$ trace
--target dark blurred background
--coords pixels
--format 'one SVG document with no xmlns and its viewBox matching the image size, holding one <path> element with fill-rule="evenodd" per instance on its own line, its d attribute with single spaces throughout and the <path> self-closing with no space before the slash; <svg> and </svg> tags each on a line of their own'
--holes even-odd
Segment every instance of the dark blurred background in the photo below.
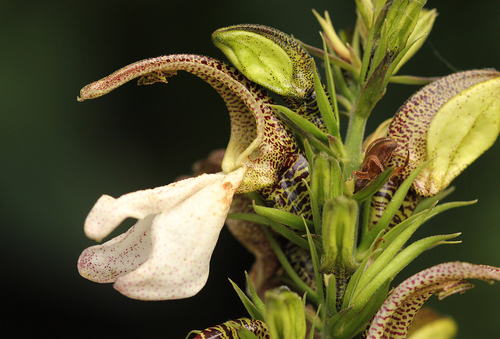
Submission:
<svg viewBox="0 0 500 339">
<path fill-rule="evenodd" d="M 229 119 L 223 102 L 212 88 L 196 77 L 184 72 L 168 80 L 170 84 L 138 87 L 131 83 L 100 99 L 79 103 L 75 100 L 81 87 L 135 61 L 164 54 L 193 53 L 224 59 L 222 53 L 212 45 L 210 35 L 216 28 L 239 23 L 256 23 L 272 26 L 313 45 L 320 45 L 319 26 L 310 10 L 329 11 L 336 28 L 347 28 L 355 22 L 354 1 L 262 1 L 88 1 L 0 1 L 0 216 L 2 308 L 4 314 L 0 319 L 2 332 L 15 331 L 18 335 L 34 333 L 38 336 L 95 337 L 141 337 L 182 338 L 192 329 L 202 329 L 246 314 L 228 281 L 228 277 L 243 286 L 243 271 L 251 266 L 252 258 L 224 229 L 213 257 L 208 285 L 195 297 L 185 300 L 158 302 L 144 302 L 126 299 L 109 285 L 96 284 L 79 277 L 76 262 L 81 250 L 95 243 L 84 236 L 82 226 L 87 213 L 101 194 L 106 193 L 116 197 L 128 192 L 165 185 L 181 174 L 189 173 L 191 164 L 216 148 L 225 147 L 229 136 Z M 478 204 L 442 214 L 421 228 L 416 236 L 463 232 L 461 245 L 442 246 L 425 253 L 401 273 L 404 278 L 436 263 L 457 260 L 500 266 L 500 161 L 500 147 L 498 143 L 453 182 L 458 187 L 451 200 L 479 200 Z M 428 41 L 419 53 L 401 70 L 400 74 L 435 76 L 453 73 L 448 63 L 458 70 L 492 67 L 500 68 L 500 20 L 500 1 L 448 1 L 428 1 L 428 8 L 437 8 L 440 14 Z M 460 338 L 500 337 L 500 282 L 492 286 L 478 281 L 474 290 L 439 301 L 434 296 L 429 304 L 459 321 Z M 418 87 L 390 85 L 387 94 L 377 107 L 367 130 L 372 131 L 381 121 L 392 116 L 398 108 Z M 113 234 L 121 233 L 133 223 L 128 222 Z"/>
</svg>

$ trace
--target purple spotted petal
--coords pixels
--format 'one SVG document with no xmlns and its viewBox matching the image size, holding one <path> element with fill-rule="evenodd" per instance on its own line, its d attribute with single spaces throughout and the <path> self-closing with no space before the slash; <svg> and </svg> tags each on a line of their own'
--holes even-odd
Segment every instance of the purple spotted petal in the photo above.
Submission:
<svg viewBox="0 0 500 339">
<path fill-rule="evenodd" d="M 210 184 L 217 180 L 216 176 L 203 175 L 196 178 L 191 178 L 153 189 L 143 190 L 123 195 L 118 200 L 108 195 L 103 195 L 96 203 L 85 220 L 84 229 L 86 236 L 94 240 L 100 241 L 112 232 L 121 222 L 127 218 L 131 218 L 142 219 L 151 214 L 157 214 L 162 212 L 173 206 L 177 205 L 191 195 L 196 193 L 200 188 Z M 184 194 L 178 194 L 181 190 Z"/>
<path fill-rule="evenodd" d="M 142 213 L 146 215 L 141 219 L 127 232 L 103 244 L 88 248 L 81 254 L 78 264 L 80 275 L 97 282 L 115 282 L 114 288 L 130 298 L 145 300 L 161 300 L 187 298 L 196 294 L 205 284 L 209 271 L 209 262 L 234 194 L 245 173 L 245 167 L 226 175 L 221 173 L 204 175 L 152 190 L 140 191 L 123 196 L 111 203 L 110 197 L 99 201 L 91 212 L 93 216 L 85 227 L 94 228 L 93 222 L 119 222 L 113 225 L 104 224 L 104 229 L 113 229 L 126 217 L 136 217 Z M 163 199 L 176 196 L 175 204 L 172 199 Z"/>
</svg>

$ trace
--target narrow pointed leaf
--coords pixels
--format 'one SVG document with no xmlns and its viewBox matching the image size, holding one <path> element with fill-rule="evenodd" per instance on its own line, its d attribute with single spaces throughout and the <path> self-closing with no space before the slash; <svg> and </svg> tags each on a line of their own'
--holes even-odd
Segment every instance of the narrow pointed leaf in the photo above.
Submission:
<svg viewBox="0 0 500 339">
<path fill-rule="evenodd" d="M 245 270 L 245 275 L 248 287 L 254 304 L 259 313 L 263 316 L 263 319 L 258 319 L 260 320 L 264 320 L 265 318 L 265 310 L 266 310 L 264 302 L 262 301 L 256 292 L 254 287 L 247 272 Z"/>
<path fill-rule="evenodd" d="M 300 231 L 305 231 L 304 221 L 301 217 L 286 211 L 262 206 L 254 205 L 254 208 L 257 214 L 268 218 L 272 220 L 283 224 L 291 227 Z M 312 222 L 308 220 L 305 221 L 309 227 L 313 226 Z"/>
<path fill-rule="evenodd" d="M 248 297 L 230 278 L 229 280 L 239 297 L 246 309 L 250 316 L 254 319 L 265 321 L 265 317 Z"/>
</svg>

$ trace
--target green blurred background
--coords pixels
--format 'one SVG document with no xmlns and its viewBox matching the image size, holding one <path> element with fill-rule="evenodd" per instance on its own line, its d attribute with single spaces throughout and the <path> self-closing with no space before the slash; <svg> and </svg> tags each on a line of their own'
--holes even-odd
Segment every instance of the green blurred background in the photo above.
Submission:
<svg viewBox="0 0 500 339">
<path fill-rule="evenodd" d="M 213 46 L 209 36 L 216 28 L 239 23 L 258 23 L 275 27 L 311 44 L 320 45 L 319 26 L 311 12 L 311 7 L 321 12 L 328 9 L 336 28 L 348 27 L 354 23 L 354 1 L 125 1 L 0 1 L 0 82 L 0 196 L 3 315 L 0 319 L 3 333 L 14 330 L 17 334 L 58 335 L 72 337 L 142 337 L 183 338 L 192 329 L 200 329 L 246 315 L 228 281 L 228 277 L 243 285 L 243 271 L 251 266 L 252 257 L 224 230 L 214 255 L 208 285 L 196 296 L 184 301 L 144 302 L 126 299 L 109 285 L 95 284 L 80 277 L 75 267 L 80 251 L 95 243 L 84 236 L 82 227 L 86 214 L 103 192 L 117 197 L 125 193 L 167 184 L 180 174 L 189 173 L 191 164 L 217 147 L 225 147 L 229 136 L 229 121 L 224 104 L 213 89 L 194 76 L 184 73 L 169 79 L 169 84 L 138 87 L 131 83 L 100 99 L 79 103 L 75 100 L 81 87 L 135 61 L 164 54 L 193 53 L 224 59 L 222 53 Z M 478 204 L 441 215 L 422 227 L 417 236 L 463 231 L 463 244 L 437 248 L 424 254 L 400 274 L 406 277 L 436 263 L 457 260 L 500 266 L 500 194 L 500 147 L 498 143 L 453 182 L 458 188 L 451 198 L 458 200 L 480 199 Z M 500 1 L 447 1 L 428 2 L 428 8 L 437 8 L 440 14 L 428 41 L 422 49 L 399 73 L 430 76 L 445 75 L 457 70 L 492 67 L 499 68 Z M 478 281 L 474 290 L 438 302 L 434 296 L 430 304 L 458 320 L 461 332 L 459 338 L 500 337 L 500 282 L 492 286 Z M 390 85 L 387 94 L 377 107 L 368 129 L 373 130 L 378 123 L 390 117 L 417 87 Z M 118 234 L 130 226 L 129 221 L 113 234 Z"/>
</svg>

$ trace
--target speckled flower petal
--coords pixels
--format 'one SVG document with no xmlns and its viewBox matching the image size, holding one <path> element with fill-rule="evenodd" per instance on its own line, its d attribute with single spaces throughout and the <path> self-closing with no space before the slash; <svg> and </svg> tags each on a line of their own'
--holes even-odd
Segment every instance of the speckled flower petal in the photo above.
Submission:
<svg viewBox="0 0 500 339">
<path fill-rule="evenodd" d="M 492 145 L 498 135 L 500 119 L 499 100 L 498 90 L 500 73 L 494 70 L 473 70 L 453 74 L 445 77 L 426 86 L 415 94 L 401 107 L 389 126 L 388 136 L 398 142 L 397 152 L 404 155 L 409 150 L 410 162 L 399 174 L 400 179 L 404 179 L 421 164 L 431 158 L 435 158 L 419 175 L 413 184 L 414 190 L 421 196 L 433 196 L 446 188 L 453 179 L 481 154 Z M 403 166 L 406 159 L 400 156 L 392 157 L 390 166 Z"/>
<path fill-rule="evenodd" d="M 366 338 L 373 339 L 401 339 L 406 338 L 407 331 L 415 315 L 429 297 L 433 294 L 437 294 L 441 299 L 458 292 L 462 292 L 473 287 L 471 283 L 462 279 L 479 279 L 489 281 L 497 280 L 500 281 L 500 268 L 482 265 L 474 265 L 469 263 L 457 262 L 450 262 L 437 265 L 418 273 L 407 279 L 396 288 L 383 304 L 375 316 L 367 333 Z"/>
<path fill-rule="evenodd" d="M 80 256 L 78 262 L 78 269 L 81 276 L 92 281 L 100 283 L 111 283 L 115 282 L 117 278 L 130 272 L 137 268 L 147 260 L 151 251 L 151 225 L 156 214 L 152 214 L 140 220 L 125 233 L 118 236 L 103 244 L 90 247 L 84 250 Z"/>
<path fill-rule="evenodd" d="M 200 176 L 156 189 L 132 193 L 115 200 L 112 206 L 108 197 L 102 204 L 112 208 L 104 209 L 97 203 L 95 209 L 104 214 L 94 213 L 93 221 L 104 220 L 120 223 L 125 217 L 146 214 L 144 218 L 139 220 L 129 231 L 101 245 L 94 246 L 85 250 L 80 257 L 78 267 L 81 275 L 96 282 L 115 282 L 114 288 L 130 298 L 145 300 L 161 300 L 187 298 L 196 294 L 204 285 L 207 279 L 209 270 L 209 262 L 234 194 L 246 172 L 244 167 L 226 175 L 220 173 Z M 177 196 L 177 202 L 173 204 L 169 196 Z M 197 186 L 197 190 L 191 189 L 191 185 Z M 107 218 L 105 214 L 110 214 L 113 218 Z M 150 206 L 144 213 L 144 206 Z M 160 211 L 155 210 L 152 206 L 156 206 Z"/>
<path fill-rule="evenodd" d="M 123 195 L 120 198 L 116 199 L 108 195 L 103 195 L 96 203 L 86 218 L 84 225 L 84 229 L 86 236 L 94 240 L 100 241 L 112 232 L 121 222 L 127 218 L 131 218 L 142 219 L 149 215 L 160 213 L 178 204 L 198 191 L 203 187 L 209 185 L 224 175 L 218 174 L 215 176 L 203 175 L 195 178 L 191 178 L 153 189 L 143 190 Z"/>
<path fill-rule="evenodd" d="M 139 84 L 151 84 L 157 82 L 167 82 L 167 77 L 171 76 L 182 70 L 196 75 L 211 85 L 221 96 L 224 100 L 228 109 L 231 120 L 231 136 L 221 167 L 226 174 L 242 166 L 247 166 L 247 174 L 239 188 L 239 193 L 252 192 L 274 184 L 291 156 L 296 155 L 297 149 L 292 134 L 277 118 L 269 106 L 275 103 L 262 87 L 250 81 L 235 68 L 212 58 L 196 55 L 180 54 L 163 56 L 139 61 L 124 67 L 108 76 L 92 83 L 81 89 L 78 100 L 82 101 L 99 97 L 108 93 L 127 82 L 135 78 L 139 78 Z"/>
</svg>

